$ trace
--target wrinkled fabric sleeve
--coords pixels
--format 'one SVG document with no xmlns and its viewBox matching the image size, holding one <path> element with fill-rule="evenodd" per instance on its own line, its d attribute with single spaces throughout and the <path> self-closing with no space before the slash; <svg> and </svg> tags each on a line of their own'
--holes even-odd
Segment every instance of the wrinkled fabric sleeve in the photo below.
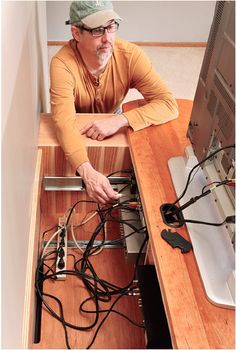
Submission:
<svg viewBox="0 0 236 350">
<path fill-rule="evenodd" d="M 74 103 L 74 95 L 75 81 L 72 74 L 63 61 L 56 57 L 54 57 L 51 62 L 50 69 L 50 75 L 51 83 L 50 92 L 52 116 L 55 127 L 58 140 L 64 152 L 66 157 L 70 162 L 75 170 L 77 169 L 79 165 L 88 160 L 86 147 L 84 141 L 76 124 L 76 113 Z"/>
<path fill-rule="evenodd" d="M 135 88 L 142 94 L 147 103 L 146 105 L 123 113 L 128 120 L 130 125 L 134 131 L 139 130 L 151 125 L 156 125 L 164 123 L 178 117 L 178 105 L 172 94 L 156 72 L 146 54 L 138 47 L 135 47 L 132 58 L 130 62 L 130 70 L 131 84 L 130 88 Z"/>
</svg>

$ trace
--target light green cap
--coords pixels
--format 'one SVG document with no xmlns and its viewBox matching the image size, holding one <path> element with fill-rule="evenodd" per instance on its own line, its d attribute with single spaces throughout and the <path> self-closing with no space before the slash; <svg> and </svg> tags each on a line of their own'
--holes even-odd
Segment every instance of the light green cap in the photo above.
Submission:
<svg viewBox="0 0 236 350">
<path fill-rule="evenodd" d="M 113 10 L 113 6 L 111 1 L 72 1 L 70 8 L 70 20 L 65 23 L 68 24 L 83 24 L 90 28 L 95 28 L 103 25 L 112 19 L 117 20 L 122 20 L 122 18 Z"/>
</svg>

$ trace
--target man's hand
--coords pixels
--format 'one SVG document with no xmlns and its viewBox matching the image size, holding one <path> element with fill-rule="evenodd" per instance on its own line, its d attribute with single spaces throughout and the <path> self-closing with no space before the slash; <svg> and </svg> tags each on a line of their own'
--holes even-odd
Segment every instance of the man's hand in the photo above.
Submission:
<svg viewBox="0 0 236 350">
<path fill-rule="evenodd" d="M 91 122 L 87 124 L 80 130 L 82 134 L 86 134 L 86 136 L 95 140 L 99 140 L 100 141 L 107 137 L 112 135 L 114 134 L 121 128 L 129 125 L 127 119 L 124 115 L 120 114 L 122 115 L 115 115 L 106 119 L 98 120 Z"/>
<path fill-rule="evenodd" d="M 106 204 L 107 202 L 119 199 L 122 196 L 113 190 L 108 179 L 102 174 L 98 172 L 93 168 L 89 162 L 85 162 L 78 167 L 77 171 L 83 179 L 85 183 L 86 187 L 89 197 L 90 197 L 97 202 L 102 204 Z"/>
</svg>

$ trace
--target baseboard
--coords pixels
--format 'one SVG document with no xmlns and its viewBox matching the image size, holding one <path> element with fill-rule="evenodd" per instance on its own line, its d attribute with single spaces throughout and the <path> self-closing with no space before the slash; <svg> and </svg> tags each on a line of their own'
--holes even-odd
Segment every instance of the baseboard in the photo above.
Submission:
<svg viewBox="0 0 236 350">
<path fill-rule="evenodd" d="M 24 349 L 32 349 L 34 328 L 35 301 L 35 291 L 34 287 L 35 273 L 37 258 L 37 253 L 39 236 L 40 220 L 40 199 L 42 179 L 43 175 L 42 160 L 42 151 L 43 150 L 39 149 L 37 155 L 36 167 L 35 172 L 34 181 L 32 190 L 33 192 L 32 196 L 31 217 L 29 239 L 26 276 L 25 293 L 24 311 L 22 331 L 22 344 Z"/>
<path fill-rule="evenodd" d="M 132 42 L 135 44 L 139 46 L 144 46 L 161 47 L 206 47 L 207 43 L 205 42 L 147 42 L 140 41 L 136 42 Z"/>
<path fill-rule="evenodd" d="M 139 46 L 143 46 L 162 47 L 206 47 L 207 43 L 205 42 L 151 42 L 135 41 L 133 43 Z M 48 46 L 64 46 L 67 42 L 68 41 L 48 41 Z"/>
</svg>

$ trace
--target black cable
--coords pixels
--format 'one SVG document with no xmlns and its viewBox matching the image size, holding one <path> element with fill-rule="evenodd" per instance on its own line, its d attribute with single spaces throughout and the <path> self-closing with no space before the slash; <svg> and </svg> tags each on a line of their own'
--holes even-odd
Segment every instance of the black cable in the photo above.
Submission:
<svg viewBox="0 0 236 350">
<path fill-rule="evenodd" d="M 111 173 L 106 176 L 106 177 L 110 177 L 118 173 L 132 173 L 132 169 L 122 169 L 124 170 L 119 170 Z"/>
<path fill-rule="evenodd" d="M 65 326 L 69 327 L 76 330 L 89 330 L 95 326 L 98 320 L 97 314 L 94 321 L 91 325 L 87 326 L 77 326 L 63 320 L 49 305 L 44 299 L 43 297 L 43 293 L 40 291 L 39 284 L 40 281 L 38 280 L 35 285 L 36 289 L 36 290 L 42 301 L 44 305 L 53 317 L 57 319 L 58 321 L 63 322 L 64 322 Z M 64 269 L 63 274 L 74 275 L 75 275 L 73 271 L 65 270 Z M 52 274 L 55 276 L 60 274 L 63 272 L 59 272 Z M 48 279 L 51 277 L 49 276 L 48 275 L 46 279 Z M 92 276 L 88 276 L 88 278 L 90 277 Z"/>
<path fill-rule="evenodd" d="M 69 221 L 73 211 L 76 206 L 81 203 L 93 203 L 97 204 L 97 202 L 90 200 L 79 200 L 81 201 L 77 201 L 71 208 L 68 216 L 67 219 L 65 226 L 68 226 Z"/>
<path fill-rule="evenodd" d="M 59 322 L 61 322 L 64 329 L 66 343 L 67 349 L 71 349 L 71 348 L 69 344 L 68 333 L 67 328 L 65 322 L 63 309 L 61 301 L 56 297 L 52 295 L 47 293 L 43 293 L 43 295 L 49 297 L 53 299 L 58 303 L 61 315 L 61 319 L 63 320 Z"/>
<path fill-rule="evenodd" d="M 216 227 L 224 225 L 226 222 L 227 224 L 227 217 L 223 222 L 219 223 L 214 223 L 202 221 L 196 220 L 186 219 L 178 221 L 175 221 L 181 223 L 179 224 L 189 223 L 202 224 L 212 226 L 216 226 Z"/>
<path fill-rule="evenodd" d="M 58 316 L 45 301 L 43 298 L 43 296 L 38 289 L 38 286 L 36 282 L 36 287 L 39 294 L 40 295 L 43 302 L 45 306 L 49 311 L 53 317 L 54 317 L 60 321 L 63 322 L 63 325 L 66 326 L 79 330 L 84 330 L 93 328 L 95 324 L 95 321 L 92 326 L 83 327 L 79 327 L 74 325 L 72 325 L 64 320 L 64 318 Z M 70 271 L 64 271 L 64 273 L 69 274 L 71 274 Z M 96 316 L 96 321 L 98 318 L 98 313 L 97 311 Z M 95 305 L 97 306 L 96 310 L 98 311 L 98 306 L 99 305 Z M 48 279 L 51 276 L 47 276 Z M 86 276 L 90 278 L 92 277 L 90 276 Z M 58 274 L 60 273 L 56 273 L 54 275 Z M 95 294 L 94 296 L 96 296 Z"/>
<path fill-rule="evenodd" d="M 42 288 L 41 290 L 42 287 L 40 287 L 45 279 L 46 275 L 44 275 L 44 279 L 40 278 L 39 279 L 40 273 L 40 267 L 43 261 L 43 259 L 42 255 L 43 249 L 40 255 L 39 263 L 36 272 L 36 282 L 35 284 L 37 292 L 38 297 L 39 297 L 51 314 L 53 316 L 63 323 L 64 327 L 66 325 L 70 327 L 72 326 L 73 328 L 73 325 L 66 323 L 65 323 L 64 319 L 58 316 L 50 307 L 45 301 L 41 292 Z M 97 315 L 95 319 L 95 320 L 92 325 L 91 325 L 88 327 L 82 327 L 82 329 L 91 329 L 96 323 L 98 319 Z M 55 274 L 51 274 L 51 276 L 47 276 L 48 278 L 52 278 L 57 275 Z M 71 215 L 72 212 L 76 204 L 77 206 L 78 202 L 77 202 L 72 208 L 70 212 L 70 214 Z M 76 329 L 81 329 L 81 327 L 76 327 Z M 70 215 L 69 216 L 67 222 L 69 222 Z M 47 256 L 52 253 L 50 252 Z M 47 274 L 49 271 L 48 269 L 48 271 Z M 98 309 L 98 304 L 97 307 Z"/>
<path fill-rule="evenodd" d="M 82 259 L 79 260 L 82 261 L 81 265 L 84 269 L 84 266 L 86 266 L 86 259 L 88 258 L 89 254 L 89 253 L 91 242 L 93 242 L 95 238 L 95 236 L 94 234 L 91 238 L 91 239 L 87 246 L 86 251 L 85 253 L 84 251 L 84 255 Z M 126 236 L 129 236 L 135 232 L 138 232 L 146 228 L 144 227 L 140 229 L 138 229 L 132 225 L 127 223 L 124 222 L 126 221 L 116 220 L 118 222 L 122 222 L 126 224 L 134 230 L 135 231 L 130 234 Z M 123 237 L 123 238 L 113 241 L 114 242 L 118 242 L 122 240 L 127 237 Z M 91 287 L 91 283 L 89 282 L 89 286 L 87 285 L 89 289 Z M 98 229 L 97 227 L 95 230 L 95 234 L 98 230 Z M 78 270 L 76 266 L 75 264 L 75 268 Z M 88 283 L 86 280 L 85 283 L 85 284 Z M 100 247 L 101 245 L 97 246 Z M 109 221 L 108 219 L 107 221 Z M 104 243 L 103 245 L 105 245 Z"/>
<path fill-rule="evenodd" d="M 130 290 L 124 290 L 116 299 L 112 304 L 110 308 L 105 316 L 98 326 L 92 339 L 92 340 L 89 345 L 86 349 L 89 349 L 93 344 L 100 329 L 112 311 L 115 305 L 120 299 L 122 297 L 133 289 L 137 288 L 135 287 L 131 288 L 128 289 Z M 133 282 L 136 273 L 136 269 L 142 252 L 144 246 L 147 241 L 147 237 L 145 237 L 145 238 L 140 249 L 136 260 L 134 277 L 133 278 L 131 282 L 130 282 L 128 286 L 130 287 L 130 286 Z"/>
<path fill-rule="evenodd" d="M 231 144 L 233 145 L 226 146 L 219 149 L 213 152 L 206 157 L 201 161 L 194 166 L 191 170 L 188 175 L 187 181 L 184 189 L 182 193 L 172 204 L 173 207 L 180 199 L 182 199 L 186 192 L 190 181 L 191 176 L 194 170 L 198 167 L 203 163 L 209 159 L 213 157 L 219 152 L 225 149 L 232 148 L 236 147 L 235 146 L 235 144 Z"/>
<path fill-rule="evenodd" d="M 118 314 L 118 315 L 123 317 L 128 320 L 131 324 L 140 328 L 146 329 L 145 325 L 134 321 L 128 317 L 128 316 L 121 312 L 113 309 L 111 311 L 114 313 Z M 87 298 L 82 302 L 80 306 L 80 310 L 85 313 L 94 313 L 94 311 L 84 309 L 83 306 L 85 303 L 91 300 L 91 298 Z M 99 309 L 99 313 L 104 313 L 109 311 L 109 309 Z"/>
<path fill-rule="evenodd" d="M 117 303 L 122 296 L 128 292 L 123 292 L 125 293 L 121 293 L 112 304 L 111 307 L 103 319 L 100 323 L 96 330 L 94 335 L 90 343 L 86 349 L 90 349 L 94 342 L 96 338 L 98 333 L 105 321 L 107 319 L 116 303 Z"/>
<path fill-rule="evenodd" d="M 128 184 L 126 185 L 119 190 L 118 193 L 122 193 L 126 188 L 130 186 L 130 184 Z"/>
<path fill-rule="evenodd" d="M 44 255 L 43 260 L 41 260 L 41 261 L 43 265 L 43 267 L 47 267 L 49 269 L 43 273 L 45 274 L 43 275 L 47 275 L 50 271 L 51 272 L 53 273 L 53 269 L 56 265 L 57 251 L 58 250 L 54 250 L 49 252 Z M 54 262 L 52 266 L 48 266 L 45 262 L 46 261 L 54 261 Z M 55 254 L 55 256 L 51 258 L 47 258 L 51 255 L 52 255 Z"/>
<path fill-rule="evenodd" d="M 86 349 L 90 349 L 94 342 L 96 338 L 99 331 L 106 320 L 110 314 L 113 310 L 113 308 L 116 304 L 121 298 L 122 297 L 126 294 L 127 294 L 127 291 L 125 291 L 119 295 L 112 304 L 110 308 L 105 316 L 98 326 L 92 339 L 90 343 Z"/>
<path fill-rule="evenodd" d="M 222 185 L 226 185 L 232 183 L 232 181 L 228 179 L 226 179 L 222 181 L 213 181 L 212 183 L 205 185 L 202 189 L 202 194 L 204 193 L 206 192 L 204 192 L 207 187 L 214 185 L 217 187 L 221 186 Z"/>
<path fill-rule="evenodd" d="M 212 190 L 220 186 L 225 185 L 226 185 L 232 182 L 232 181 L 227 179 L 220 182 L 214 182 L 215 186 L 213 189 L 211 188 L 206 191 L 203 190 L 214 183 L 212 183 L 203 187 L 201 194 L 197 196 L 193 197 L 187 202 L 179 207 L 177 207 L 174 211 L 170 211 L 169 208 L 166 212 L 165 215 L 166 220 L 173 225 L 175 223 L 177 223 L 182 226 L 183 224 L 187 222 L 192 223 L 196 223 L 214 226 L 221 226 L 226 222 L 227 218 L 221 223 L 211 223 L 203 221 L 196 220 L 184 219 L 183 215 L 182 214 L 183 210 L 184 210 L 190 206 L 195 203 L 200 199 L 206 196 L 212 192 Z M 181 216 L 178 215 L 181 214 Z"/>
<path fill-rule="evenodd" d="M 82 266 L 85 266 L 85 261 L 87 256 L 88 257 L 89 256 L 89 252 L 92 247 L 93 247 L 92 244 L 94 241 L 98 232 L 100 231 L 101 227 L 101 225 L 104 225 L 104 222 L 103 222 L 99 224 L 95 230 L 94 233 L 91 238 L 89 242 L 83 255 L 83 261 Z M 144 228 L 137 230 L 137 228 L 129 223 L 128 223 L 123 220 L 112 220 L 114 221 L 126 224 L 127 225 L 132 228 L 135 232 L 139 231 Z M 108 212 L 109 213 L 110 210 L 113 210 L 113 208 L 109 208 L 107 211 L 106 216 Z M 118 205 L 116 208 L 117 208 L 120 206 Z M 105 216 L 104 219 L 105 221 Z M 107 221 L 109 221 L 108 219 Z M 100 245 L 99 246 L 100 248 Z"/>
<path fill-rule="evenodd" d="M 90 281 L 86 281 L 85 284 L 87 284 L 87 287 L 89 283 L 89 288 L 91 288 L 91 283 Z M 130 284 L 129 282 L 128 286 L 127 286 L 123 288 L 122 289 L 122 291 L 126 290 L 130 285 Z M 117 294 L 118 291 L 113 291 L 114 292 L 110 292 L 109 296 L 111 294 Z M 101 292 L 99 295 L 100 299 L 101 297 Z M 141 250 L 143 249 L 143 245 L 142 244 Z M 140 255 L 140 253 L 138 256 L 138 260 Z M 102 295 L 104 295 L 104 292 L 102 292 Z M 146 238 L 144 241 L 145 244 L 146 240 Z M 120 293 L 121 291 L 121 290 L 119 291 Z M 88 259 L 87 262 L 88 264 Z M 107 294 L 106 296 L 108 296 Z M 136 230 L 137 232 L 137 229 Z M 104 286 L 103 287 L 104 289 Z"/>
<path fill-rule="evenodd" d="M 114 292 L 109 292 L 112 294 L 117 294 L 117 292 L 123 291 L 128 289 L 132 283 L 132 282 L 135 278 L 136 270 L 136 266 L 137 268 L 140 259 L 141 253 L 146 242 L 147 242 L 148 238 L 146 235 L 145 238 L 142 244 L 136 260 L 135 265 L 134 275 L 130 283 L 126 286 L 121 288 L 122 287 L 118 287 L 113 284 L 110 283 L 106 281 L 106 284 L 111 288 L 120 289 L 117 291 L 118 290 L 114 290 Z"/>
<path fill-rule="evenodd" d="M 62 273 L 63 272 L 52 273 L 49 275 L 44 274 L 42 279 L 42 277 L 40 271 L 40 265 L 41 267 L 43 262 L 44 264 L 44 257 L 42 257 L 42 253 L 43 251 L 42 249 L 36 271 L 36 280 L 35 285 L 37 293 L 37 294 L 41 299 L 43 303 L 48 310 L 51 314 L 54 317 L 63 323 L 63 319 L 55 313 L 45 301 L 43 298 L 41 291 L 41 287 L 40 287 L 44 280 L 49 279 L 55 278 L 58 275 Z M 85 327 L 81 327 L 73 325 L 65 321 L 65 325 L 71 328 L 73 328 L 77 330 L 87 330 L 93 328 L 97 322 L 98 318 L 96 317 L 92 325 Z M 66 272 L 64 269 L 63 274 L 70 274 L 78 276 L 78 273 L 82 278 L 84 274 L 78 272 L 67 270 Z M 45 255 L 45 257 L 50 255 L 54 253 L 55 252 L 50 252 Z M 91 276 L 87 275 L 86 274 L 86 278 L 91 278 Z M 78 203 L 79 202 L 75 203 L 78 204 Z"/>
<path fill-rule="evenodd" d="M 204 186 L 202 190 L 201 194 L 194 197 L 190 198 L 190 200 L 179 207 L 178 207 L 173 211 L 170 212 L 170 214 L 168 214 L 169 209 L 166 214 L 166 217 L 171 216 L 172 219 L 173 217 L 173 216 L 181 212 L 185 209 L 191 205 L 195 203 L 200 199 L 206 196 L 212 192 L 212 190 L 211 188 L 206 191 L 204 191 L 205 188 L 211 185 L 211 184 Z M 229 180 L 224 180 L 220 182 L 219 182 L 215 185 L 215 189 L 216 188 L 220 186 L 225 185 L 232 182 Z"/>
<path fill-rule="evenodd" d="M 74 270 L 63 270 L 62 272 L 52 273 L 52 267 L 47 266 L 45 263 L 49 256 L 55 252 L 50 252 L 42 256 L 42 250 L 36 272 L 36 280 L 35 285 L 37 292 L 46 308 L 54 318 L 62 322 L 65 332 L 67 332 L 66 327 L 69 327 L 78 330 L 87 330 L 92 328 L 97 324 L 99 316 L 99 301 L 107 302 L 111 300 L 112 295 L 126 295 L 133 282 L 132 279 L 126 287 L 120 287 L 116 286 L 98 277 L 89 259 L 89 257 L 97 246 L 94 246 L 94 241 L 97 235 L 103 229 L 106 222 L 109 221 L 115 221 L 119 222 L 119 220 L 112 219 L 108 219 L 108 217 L 112 211 L 118 207 L 125 207 L 126 210 L 131 208 L 126 207 L 127 200 L 121 205 L 109 207 L 105 209 L 98 206 L 97 210 L 101 221 L 95 229 L 84 254 L 82 258 L 74 262 Z M 94 314 L 95 312 L 95 320 L 91 325 L 82 327 L 71 324 L 64 319 L 62 304 L 60 309 L 61 311 L 59 316 L 44 299 L 44 293 L 40 293 L 39 285 L 48 279 L 51 279 L 62 273 L 68 275 L 72 275 L 81 278 L 88 289 L 91 296 L 94 300 L 95 306 Z M 68 225 L 71 215 L 76 205 L 82 202 L 88 202 L 97 203 L 93 201 L 78 201 L 72 207 L 68 216 L 66 225 Z M 42 263 L 48 268 L 47 272 L 39 276 L 40 266 Z M 146 229 L 145 227 L 138 230 L 134 226 L 129 223 L 126 224 L 134 228 L 134 232 L 140 231 Z M 80 269 L 76 268 L 79 261 L 81 267 Z M 105 241 L 104 235 L 101 243 L 105 244 L 104 239 Z M 68 337 L 67 339 L 67 345 L 69 349 Z M 138 262 L 141 252 L 138 256 L 137 261 Z M 144 244 L 147 240 L 147 237 L 145 237 Z M 57 299 L 58 305 L 61 300 Z M 134 277 L 137 269 L 135 267 Z M 141 248 L 142 250 L 144 245 L 143 244 Z M 124 318 L 127 315 L 123 315 Z M 97 331 L 100 329 L 101 325 Z M 109 313 L 106 318 L 108 317 Z"/>
</svg>

